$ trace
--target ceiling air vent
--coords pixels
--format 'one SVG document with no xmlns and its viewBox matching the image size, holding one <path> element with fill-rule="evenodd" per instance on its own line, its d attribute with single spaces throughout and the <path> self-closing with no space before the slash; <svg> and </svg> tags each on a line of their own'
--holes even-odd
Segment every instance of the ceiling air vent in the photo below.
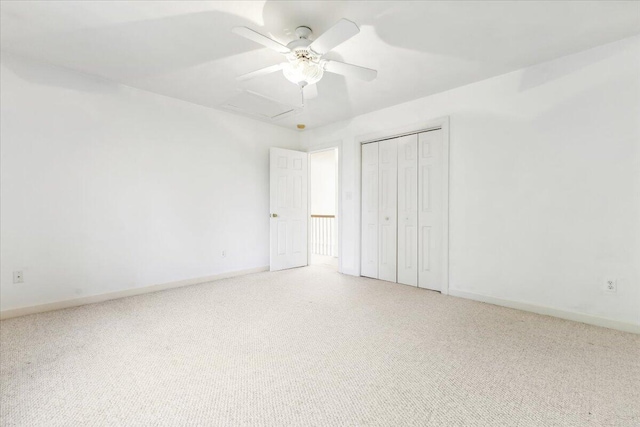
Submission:
<svg viewBox="0 0 640 427">
<path fill-rule="evenodd" d="M 301 111 L 301 108 L 285 104 L 260 94 L 251 91 L 245 90 L 229 100 L 221 106 L 225 109 L 263 119 L 272 120 L 277 120 L 292 116 Z"/>
</svg>

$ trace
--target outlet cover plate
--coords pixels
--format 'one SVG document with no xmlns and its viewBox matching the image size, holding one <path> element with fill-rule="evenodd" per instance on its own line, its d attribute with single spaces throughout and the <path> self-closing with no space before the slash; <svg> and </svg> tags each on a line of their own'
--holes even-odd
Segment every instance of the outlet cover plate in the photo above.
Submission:
<svg viewBox="0 0 640 427">
<path fill-rule="evenodd" d="M 13 274 L 13 283 L 23 283 L 24 281 L 24 276 L 22 271 L 14 271 Z"/>
<path fill-rule="evenodd" d="M 613 278 L 608 278 L 604 279 L 604 289 L 606 292 L 613 293 L 617 292 L 617 280 Z"/>
</svg>

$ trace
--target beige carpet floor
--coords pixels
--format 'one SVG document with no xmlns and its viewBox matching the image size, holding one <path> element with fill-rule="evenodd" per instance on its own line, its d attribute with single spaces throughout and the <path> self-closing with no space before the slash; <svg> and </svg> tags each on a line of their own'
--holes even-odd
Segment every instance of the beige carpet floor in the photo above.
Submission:
<svg viewBox="0 0 640 427">
<path fill-rule="evenodd" d="M 0 423 L 4 426 L 158 426 L 313 425 L 317 426 L 368 425 L 403 426 L 640 426 L 640 336 L 485 304 L 382 281 L 340 275 L 326 267 L 316 266 L 274 273 L 264 273 L 3 321 L 0 325 Z"/>
</svg>

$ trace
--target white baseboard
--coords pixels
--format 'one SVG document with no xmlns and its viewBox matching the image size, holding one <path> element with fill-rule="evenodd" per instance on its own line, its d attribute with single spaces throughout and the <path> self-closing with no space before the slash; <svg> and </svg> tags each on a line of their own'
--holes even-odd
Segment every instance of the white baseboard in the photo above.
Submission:
<svg viewBox="0 0 640 427">
<path fill-rule="evenodd" d="M 0 312 L 0 320 L 32 314 L 62 309 L 127 297 L 198 284 L 239 276 L 266 271 L 270 270 L 268 266 L 260 267 L 237 271 L 223 273 L 205 277 L 184 280 L 118 291 L 102 294 L 38 305 L 5 310 Z"/>
<path fill-rule="evenodd" d="M 640 325 L 615 320 L 561 309 L 537 305 L 516 301 L 503 299 L 454 289 L 449 289 L 449 295 L 473 300 L 510 308 L 537 313 L 538 314 L 547 315 L 569 320 L 622 331 L 640 334 Z"/>
</svg>

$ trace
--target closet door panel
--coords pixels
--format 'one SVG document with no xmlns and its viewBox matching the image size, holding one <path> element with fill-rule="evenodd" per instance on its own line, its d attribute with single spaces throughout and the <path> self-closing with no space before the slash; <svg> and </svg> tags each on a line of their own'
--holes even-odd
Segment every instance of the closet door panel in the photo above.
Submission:
<svg viewBox="0 0 640 427">
<path fill-rule="evenodd" d="M 435 130 L 418 134 L 418 259 L 418 286 L 424 288 L 435 290 L 441 290 L 442 286 L 443 210 L 443 203 L 442 186 L 443 182 L 442 169 L 442 130 Z"/>
<path fill-rule="evenodd" d="M 379 238 L 379 259 L 378 278 L 384 280 L 396 282 L 397 278 L 396 266 L 397 262 L 397 145 L 397 139 L 392 139 L 378 142 L 379 146 Z"/>
<path fill-rule="evenodd" d="M 418 134 L 398 138 L 398 254 L 397 277 L 398 283 L 416 286 L 418 285 L 418 179 Z"/>
<path fill-rule="evenodd" d="M 378 278 L 378 217 L 379 210 L 378 165 L 378 143 L 370 143 L 362 146 L 362 178 L 361 182 L 362 194 L 361 249 L 361 275 L 374 278 Z"/>
</svg>

